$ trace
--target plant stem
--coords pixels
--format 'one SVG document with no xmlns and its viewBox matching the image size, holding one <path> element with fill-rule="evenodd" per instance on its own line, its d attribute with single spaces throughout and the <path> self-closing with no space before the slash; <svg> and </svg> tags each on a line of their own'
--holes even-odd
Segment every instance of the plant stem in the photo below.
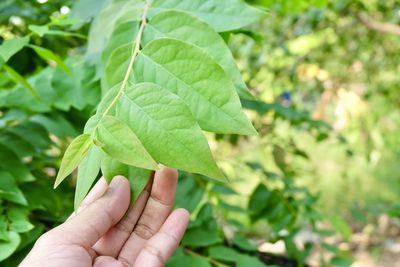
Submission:
<svg viewBox="0 0 400 267">
<path fill-rule="evenodd" d="M 102 116 L 102 118 L 106 116 L 124 92 L 125 89 L 128 83 L 129 78 L 136 58 L 140 50 L 140 45 L 142 37 L 145 27 L 147 23 L 147 18 L 148 12 L 151 2 L 151 0 L 147 0 L 145 4 L 142 16 L 139 30 L 134 41 L 134 45 L 132 55 L 126 72 L 119 91 L 110 104 L 104 112 Z"/>
</svg>

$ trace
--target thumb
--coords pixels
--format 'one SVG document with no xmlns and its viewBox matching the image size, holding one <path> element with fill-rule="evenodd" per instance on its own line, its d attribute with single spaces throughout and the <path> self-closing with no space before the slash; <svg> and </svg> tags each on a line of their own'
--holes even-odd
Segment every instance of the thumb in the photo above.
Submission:
<svg viewBox="0 0 400 267">
<path fill-rule="evenodd" d="M 130 185 L 127 179 L 121 176 L 117 176 L 112 181 L 106 193 L 68 221 L 53 230 L 56 233 L 63 238 L 64 243 L 78 244 L 87 248 L 91 247 L 113 226 L 123 217 L 129 206 L 130 202 Z"/>
</svg>

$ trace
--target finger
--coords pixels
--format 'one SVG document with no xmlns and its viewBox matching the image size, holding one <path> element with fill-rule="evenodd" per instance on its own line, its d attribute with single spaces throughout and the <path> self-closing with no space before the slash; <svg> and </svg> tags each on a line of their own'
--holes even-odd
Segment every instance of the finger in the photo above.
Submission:
<svg viewBox="0 0 400 267">
<path fill-rule="evenodd" d="M 117 257 L 122 247 L 125 243 L 131 234 L 139 218 L 142 213 L 150 194 L 151 189 L 154 175 L 152 173 L 152 177 L 149 180 L 144 190 L 140 194 L 134 205 L 130 207 L 127 213 L 122 220 L 107 232 L 93 247 L 98 255 L 104 255 L 113 257 Z"/>
<path fill-rule="evenodd" d="M 130 184 L 126 178 L 119 176 L 114 178 L 105 194 L 75 216 L 65 223 L 51 231 L 56 236 L 62 239 L 63 244 L 69 244 L 80 245 L 89 250 L 96 242 L 102 236 L 114 225 L 122 218 L 128 208 L 130 200 Z"/>
<path fill-rule="evenodd" d="M 101 197 L 102 197 L 107 190 L 108 188 L 108 184 L 105 178 L 103 177 L 102 176 L 92 189 L 87 195 L 82 202 L 79 207 L 77 211 L 78 214 L 81 210 L 82 210 Z"/>
<path fill-rule="evenodd" d="M 156 172 L 154 178 L 153 185 L 150 196 L 144 210 L 130 236 L 121 250 L 119 257 L 127 261 L 132 265 L 140 251 L 141 251 L 147 241 L 156 233 L 157 233 L 171 212 L 173 205 L 177 182 L 178 174 L 176 170 L 165 167 L 162 167 L 161 170 Z"/>
<path fill-rule="evenodd" d="M 108 185 L 108 184 L 104 177 L 101 177 L 95 185 L 90 191 L 84 199 L 75 213 L 74 211 L 67 220 L 71 219 L 73 217 L 80 212 L 85 208 L 98 199 L 107 191 Z"/>
<path fill-rule="evenodd" d="M 169 258 L 177 248 L 181 240 L 186 229 L 187 225 L 189 221 L 189 214 L 186 210 L 182 209 L 178 209 L 173 212 L 168 218 L 158 233 L 151 238 L 146 244 L 138 256 L 135 262 L 134 267 L 140 267 L 144 266 L 153 267 L 163 267 L 166 263 Z"/>
<path fill-rule="evenodd" d="M 107 256 L 101 256 L 96 258 L 93 264 L 93 267 L 128 267 L 126 266 L 125 266 L 120 262 L 115 259 L 115 258 Z"/>
</svg>

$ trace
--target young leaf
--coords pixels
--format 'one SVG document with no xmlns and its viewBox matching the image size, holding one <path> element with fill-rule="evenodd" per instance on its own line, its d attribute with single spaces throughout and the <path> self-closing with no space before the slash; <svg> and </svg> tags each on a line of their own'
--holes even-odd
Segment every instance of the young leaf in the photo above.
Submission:
<svg viewBox="0 0 400 267">
<path fill-rule="evenodd" d="M 108 115 L 114 115 L 115 111 L 115 106 L 113 106 L 110 108 L 109 108 L 119 92 L 121 87 L 121 83 L 118 83 L 110 89 L 107 90 L 98 105 L 96 113 L 98 115 L 103 115 L 108 109 Z"/>
<path fill-rule="evenodd" d="M 75 194 L 74 205 L 76 211 L 82 201 L 85 197 L 96 178 L 100 170 L 101 151 L 95 146 L 92 146 L 86 157 L 82 161 L 78 168 L 77 182 Z"/>
<path fill-rule="evenodd" d="M 205 175 L 218 179 L 224 180 L 224 176 L 218 168 L 214 161 L 207 142 L 189 109 L 181 99 L 172 93 L 158 85 L 150 83 L 141 83 L 133 86 L 127 89 L 125 93 L 121 98 L 117 110 L 117 116 L 126 123 L 137 135 L 151 155 L 158 161 L 168 166 L 195 173 L 199 173 Z"/>
<path fill-rule="evenodd" d="M 179 9 L 190 13 L 206 21 L 219 32 L 230 31 L 241 28 L 258 21 L 265 16 L 264 12 L 247 4 L 241 0 L 195 0 L 185 1 L 179 0 L 154 0 L 153 2 L 151 15 L 167 9 Z"/>
<path fill-rule="evenodd" d="M 66 150 L 63 158 L 61 164 L 60 169 L 57 175 L 54 187 L 55 188 L 70 174 L 77 168 L 80 163 L 87 153 L 92 144 L 92 139 L 91 135 L 87 134 L 82 134 L 73 140 L 69 146 Z"/>
<path fill-rule="evenodd" d="M 112 116 L 106 116 L 101 119 L 96 132 L 96 138 L 104 145 L 100 148 L 109 155 L 122 163 L 142 168 L 154 170 L 158 168 L 156 163 L 149 154 L 133 131 L 122 121 Z"/>
<path fill-rule="evenodd" d="M 162 38 L 150 42 L 138 55 L 134 67 L 134 75 L 137 82 L 153 82 L 166 88 L 183 99 L 190 109 L 202 129 L 208 131 L 219 133 L 233 133 L 247 135 L 257 134 L 250 122 L 241 110 L 241 105 L 233 84 L 229 77 L 221 67 L 206 53 L 202 50 L 196 47 L 174 39 Z"/>
<path fill-rule="evenodd" d="M 105 153 L 101 151 L 101 170 L 104 177 L 108 182 L 112 182 L 111 181 L 115 176 L 120 175 L 126 177 L 130 176 L 129 175 L 129 170 L 128 166 L 111 157 Z"/>
<path fill-rule="evenodd" d="M 29 45 L 29 47 L 33 49 L 39 56 L 45 60 L 50 60 L 56 62 L 57 64 L 65 73 L 70 74 L 71 72 L 69 68 L 60 57 L 55 54 L 50 50 L 45 48 L 33 45 Z"/>
<path fill-rule="evenodd" d="M 21 50 L 23 48 L 29 43 L 30 39 L 28 36 L 25 37 L 6 40 L 0 45 L 0 57 L 6 62 L 15 54 Z"/>
</svg>

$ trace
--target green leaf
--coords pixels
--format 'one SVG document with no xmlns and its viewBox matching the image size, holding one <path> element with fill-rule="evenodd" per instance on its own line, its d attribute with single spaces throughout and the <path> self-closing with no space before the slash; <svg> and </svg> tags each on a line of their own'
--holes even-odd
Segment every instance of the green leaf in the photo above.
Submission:
<svg viewBox="0 0 400 267">
<path fill-rule="evenodd" d="M 198 227 L 193 229 L 189 229 L 186 233 L 182 241 L 182 244 L 186 246 L 199 247 L 205 247 L 220 243 L 223 241 L 219 234 L 217 230 L 202 229 L 202 227 Z"/>
<path fill-rule="evenodd" d="M 111 88 L 118 84 L 122 82 L 127 71 L 129 65 L 129 61 L 132 55 L 133 51 L 133 47 L 132 42 L 121 46 L 116 49 L 111 55 L 107 63 L 105 70 L 105 74 L 102 80 L 102 88 Z"/>
<path fill-rule="evenodd" d="M 130 166 L 129 167 L 129 172 L 128 179 L 129 179 L 132 191 L 131 194 L 131 198 L 132 202 L 136 201 L 136 200 L 147 184 L 150 178 L 151 172 L 151 171 Z"/>
<path fill-rule="evenodd" d="M 335 229 L 340 232 L 345 239 L 348 240 L 351 238 L 352 234 L 352 230 L 348 224 L 344 219 L 339 216 L 334 216 L 330 218 L 330 221 L 332 225 L 334 228 Z"/>
<path fill-rule="evenodd" d="M 352 260 L 347 258 L 343 258 L 336 256 L 331 259 L 330 264 L 331 266 L 346 267 L 350 267 L 355 262 Z"/>
<path fill-rule="evenodd" d="M 268 201 L 271 196 L 271 192 L 262 184 L 260 184 L 253 192 L 249 201 L 248 207 L 250 214 L 256 214 L 260 212 L 265 208 L 267 207 Z"/>
<path fill-rule="evenodd" d="M 257 251 L 257 248 L 246 239 L 238 235 L 235 235 L 234 240 L 233 238 L 233 243 L 240 248 L 246 251 L 253 252 Z"/>
<path fill-rule="evenodd" d="M 95 19 L 91 26 L 89 34 L 87 50 L 87 57 L 88 61 L 96 65 L 96 77 L 99 78 L 102 73 L 101 55 L 108 42 L 109 41 L 114 28 L 116 28 L 119 23 L 135 20 L 140 20 L 142 13 L 143 13 L 144 1 L 140 0 L 132 0 L 128 1 L 114 1 L 110 4 L 105 6 Z"/>
<path fill-rule="evenodd" d="M 143 44 L 146 44 L 156 38 L 168 37 L 180 40 L 196 46 L 202 49 L 222 67 L 231 77 L 239 94 L 242 98 L 253 99 L 242 79 L 241 74 L 238 69 L 231 53 L 225 42 L 219 34 L 215 32 L 213 28 L 206 23 L 187 13 L 174 10 L 169 10 L 158 14 L 152 18 L 146 27 L 143 38 Z"/>
<path fill-rule="evenodd" d="M 101 155 L 101 170 L 104 177 L 108 182 L 112 182 L 111 181 L 115 176 L 120 175 L 126 177 L 130 176 L 129 175 L 129 170 L 128 166 L 122 163 L 106 154 L 106 153 L 102 152 Z"/>
<path fill-rule="evenodd" d="M 180 248 L 178 248 L 168 262 L 167 261 L 166 267 L 184 267 L 188 266 L 193 267 L 210 267 L 213 266 L 209 263 L 207 258 L 202 256 L 193 255 L 187 254 Z"/>
<path fill-rule="evenodd" d="M 66 37 L 75 37 L 83 39 L 86 39 L 86 36 L 77 33 L 69 32 L 58 30 L 51 30 L 48 25 L 39 26 L 37 25 L 29 25 L 28 28 L 33 32 L 42 37 L 45 35 L 61 36 Z"/>
<path fill-rule="evenodd" d="M 20 244 L 21 240 L 20 236 L 15 232 L 11 232 L 13 231 L 7 233 L 7 237 L 8 241 L 4 241 L 0 242 L 0 261 L 1 261 L 7 258 L 17 249 L 19 244 Z"/>
<path fill-rule="evenodd" d="M 45 230 L 45 226 L 43 224 L 37 223 L 36 223 L 35 227 L 31 230 L 28 232 L 22 233 L 20 234 L 21 240 L 21 242 L 18 247 L 17 251 L 21 251 L 22 250 L 28 246 L 34 243 L 40 236 Z"/>
<path fill-rule="evenodd" d="M 232 133 L 248 135 L 257 133 L 247 118 L 241 110 L 241 105 L 233 84 L 229 77 L 221 67 L 206 53 L 202 50 L 196 47 L 174 39 L 162 38 L 153 41 L 146 45 L 137 57 L 134 66 L 134 75 L 137 82 L 153 82 L 166 88 L 183 99 L 191 110 L 194 116 L 203 130 L 219 133 Z"/>
<path fill-rule="evenodd" d="M 48 131 L 41 125 L 38 123 L 31 121 L 25 121 L 25 122 L 14 126 L 8 129 L 8 131 L 13 133 L 19 137 L 19 138 L 23 139 L 28 142 L 35 147 L 43 149 L 48 148 L 51 142 Z"/>
<path fill-rule="evenodd" d="M 6 62 L 14 55 L 21 50 L 28 44 L 30 40 L 29 36 L 24 36 L 26 37 L 12 39 L 6 40 L 0 45 L 0 57 Z"/>
<path fill-rule="evenodd" d="M 245 255 L 239 255 L 237 259 L 237 263 L 236 266 L 239 267 L 250 267 L 248 266 L 255 267 L 266 267 L 266 265 L 260 261 L 257 257 L 253 256 Z"/>
<path fill-rule="evenodd" d="M 241 28 L 258 21 L 265 17 L 265 12 L 246 4 L 243 0 L 226 0 L 222 1 L 210 0 L 193 0 L 189 1 L 175 0 L 153 0 L 151 15 L 167 9 L 179 9 L 190 13 L 195 16 L 199 17 L 207 22 L 219 32 L 230 31 Z"/>
<path fill-rule="evenodd" d="M 64 117 L 54 114 L 50 117 L 39 114 L 31 117 L 31 121 L 38 124 L 39 125 L 43 126 L 47 131 L 52 133 L 61 138 L 62 138 L 79 135 L 78 134 L 76 130 Z"/>
<path fill-rule="evenodd" d="M 215 163 L 209 148 L 207 141 L 198 125 L 192 115 L 189 109 L 181 99 L 172 93 L 158 85 L 150 83 L 141 83 L 133 86 L 127 89 L 126 93 L 121 98 L 117 110 L 117 116 L 126 123 L 132 129 L 155 160 L 168 166 L 194 173 L 198 173 L 218 179 L 224 180 L 224 176 Z"/>
<path fill-rule="evenodd" d="M 102 98 L 97 108 L 96 115 L 103 115 L 107 109 L 109 109 L 107 114 L 110 115 L 114 115 L 115 113 L 115 105 L 111 106 L 111 108 L 109 108 L 112 103 L 118 94 L 120 90 L 121 86 L 121 83 L 118 83 L 106 92 Z"/>
<path fill-rule="evenodd" d="M 81 56 L 71 56 L 65 60 L 65 64 L 67 64 L 73 73 L 69 74 L 59 68 L 55 69 L 52 75 L 52 80 L 51 85 L 52 89 L 55 93 L 55 97 L 52 104 L 59 109 L 67 111 L 73 107 L 79 110 L 83 109 L 89 105 L 95 105 L 99 102 L 100 94 L 100 89 L 98 84 L 92 82 L 94 69 L 87 65 Z"/>
<path fill-rule="evenodd" d="M 209 256 L 214 259 L 219 260 L 230 262 L 234 262 L 236 261 L 239 254 L 238 252 L 231 248 L 226 247 L 222 246 L 213 246 L 215 247 L 210 247 L 208 250 Z"/>
<path fill-rule="evenodd" d="M 27 142 L 27 141 L 13 133 L 7 131 L 0 135 L 0 143 L 7 147 L 16 153 L 20 158 L 33 155 L 36 153 L 36 147 L 31 144 Z"/>
<path fill-rule="evenodd" d="M 31 174 L 27 165 L 23 164 L 17 155 L 11 150 L 1 144 L 0 145 L 0 167 L 2 168 L 11 174 L 15 179 L 18 183 L 30 182 L 35 180 L 35 177 Z"/>
<path fill-rule="evenodd" d="M 102 54 L 102 61 L 104 66 L 105 66 L 109 59 L 113 51 L 114 51 L 119 47 L 126 44 L 132 43 L 138 31 L 138 25 L 139 25 L 138 21 L 134 20 L 135 21 L 129 21 L 119 24 L 113 31 L 109 41 Z"/>
<path fill-rule="evenodd" d="M 65 73 L 70 74 L 71 74 L 71 72 L 69 68 L 60 57 L 55 54 L 50 50 L 45 48 L 34 45 L 29 45 L 29 47 L 33 49 L 41 58 L 47 61 L 47 60 L 54 61 Z"/>
<path fill-rule="evenodd" d="M 89 191 L 97 176 L 100 170 L 101 152 L 96 146 L 92 146 L 86 157 L 82 161 L 78 168 L 77 182 L 75 194 L 74 204 L 75 210 L 77 210 L 82 201 L 85 197 Z"/>
<path fill-rule="evenodd" d="M 26 199 L 22 192 L 18 187 L 16 182 L 13 176 L 9 173 L 2 171 L 0 171 L 0 197 L 11 202 L 13 202 L 22 205 L 26 205 L 28 204 Z"/>
<path fill-rule="evenodd" d="M 43 37 L 49 30 L 49 29 L 48 25 L 41 25 L 43 26 L 35 25 L 30 25 L 29 24 L 28 29 L 31 31 L 35 33 L 40 37 Z"/>
<path fill-rule="evenodd" d="M 102 116 L 98 114 L 94 114 L 96 115 L 91 116 L 86 123 L 84 127 L 84 133 L 87 134 L 93 134 L 102 117 Z"/>
<path fill-rule="evenodd" d="M 13 209 L 8 210 L 7 216 L 10 222 L 10 230 L 19 233 L 24 233 L 29 231 L 33 229 L 34 225 L 29 222 L 28 214 L 28 210 L 23 208 L 18 207 L 14 207 Z"/>
<path fill-rule="evenodd" d="M 191 213 L 193 213 L 200 203 L 203 198 L 205 189 L 200 185 L 196 179 L 191 179 L 193 178 L 188 176 L 180 177 L 175 199 L 175 203 L 176 207 L 184 208 Z"/>
<path fill-rule="evenodd" d="M 104 4 L 108 2 L 108 0 L 77 0 L 76 2 L 75 0 L 70 14 L 69 17 L 75 19 L 80 19 L 84 21 L 86 21 L 98 14 L 101 10 Z"/>
<path fill-rule="evenodd" d="M 15 83 L 20 84 L 29 92 L 32 97 L 37 98 L 38 98 L 38 95 L 35 90 L 26 79 L 12 68 L 7 65 L 2 66 L 9 76 L 11 80 L 13 80 Z"/>
<path fill-rule="evenodd" d="M 101 142 L 104 145 L 100 148 L 112 157 L 123 163 L 142 168 L 154 170 L 158 168 L 156 163 L 149 154 L 133 131 L 122 121 L 112 116 L 104 116 L 101 120 L 98 126 L 96 134 L 97 140 Z"/>
<path fill-rule="evenodd" d="M 61 164 L 59 172 L 58 172 L 54 187 L 55 188 L 70 174 L 77 168 L 79 164 L 84 158 L 92 144 L 92 139 L 91 135 L 87 134 L 82 134 L 73 140 L 69 146 L 66 150 L 63 158 Z"/>
</svg>

